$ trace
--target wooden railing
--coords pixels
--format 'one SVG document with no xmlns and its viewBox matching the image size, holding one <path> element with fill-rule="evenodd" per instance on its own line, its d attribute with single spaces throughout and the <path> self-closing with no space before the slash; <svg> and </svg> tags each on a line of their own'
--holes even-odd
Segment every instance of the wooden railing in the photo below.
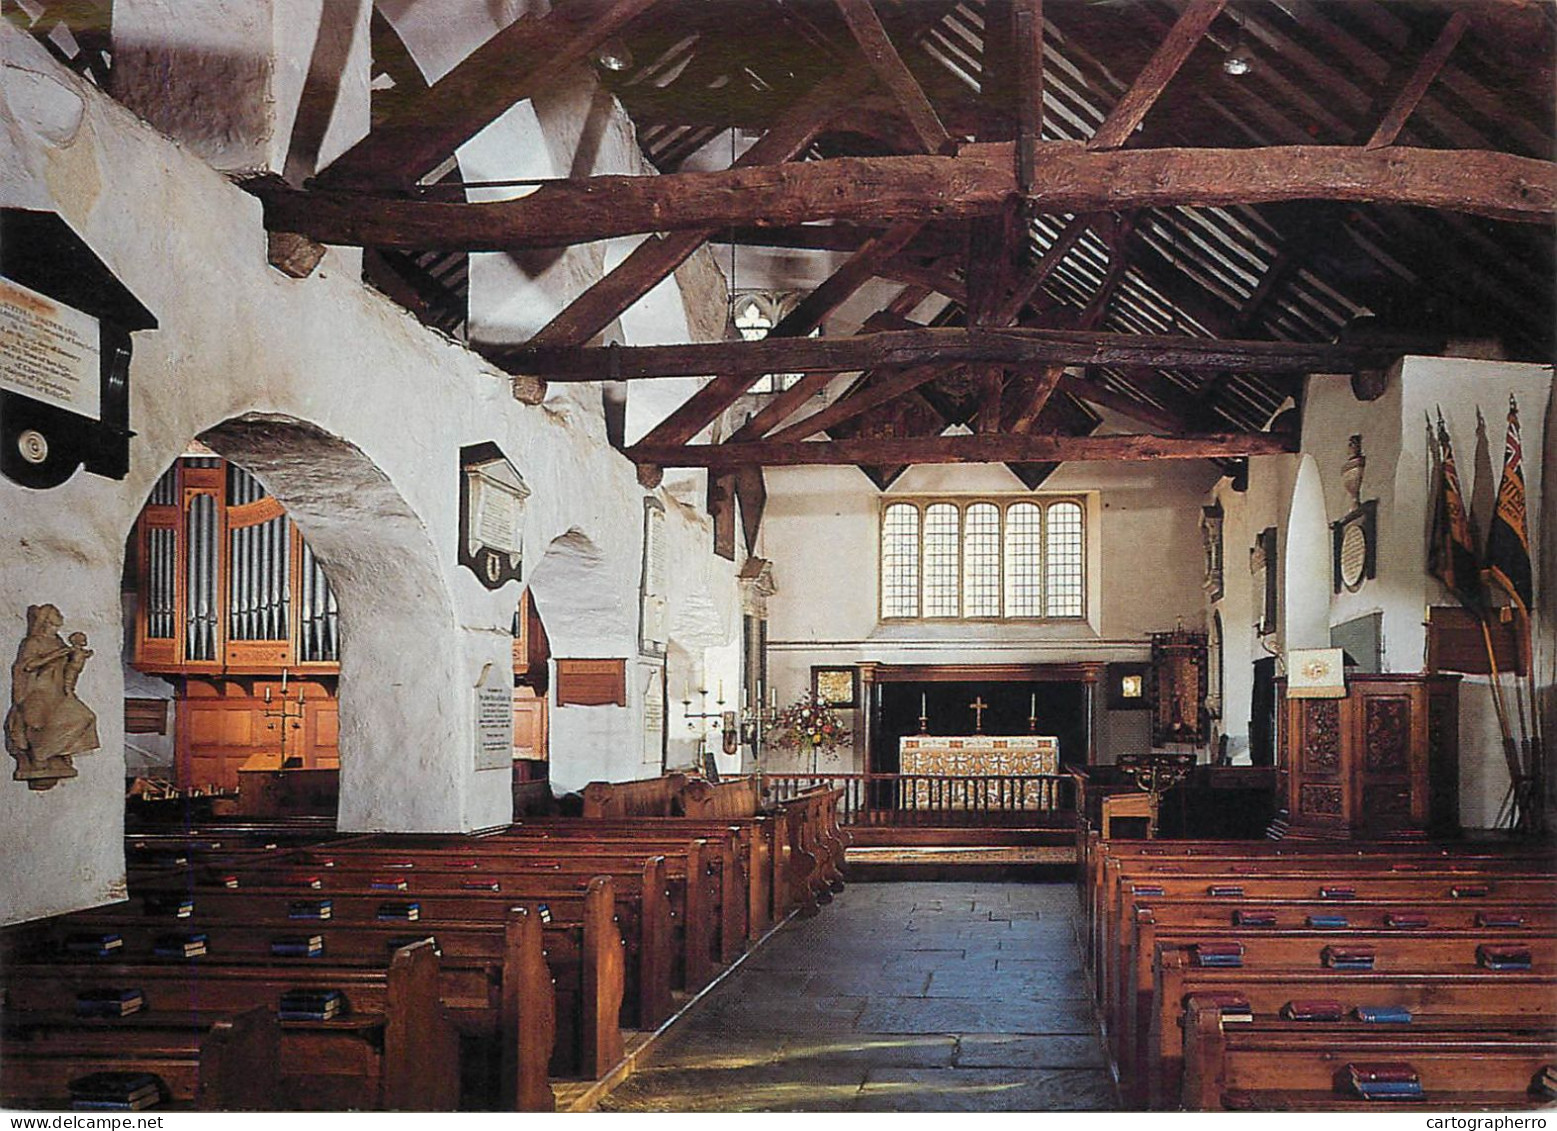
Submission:
<svg viewBox="0 0 1557 1131">
<path fill-rule="evenodd" d="M 839 819 L 844 825 L 981 825 L 985 824 L 1051 826 L 1073 824 L 1077 808 L 1077 781 L 1072 775 L 951 775 L 868 773 L 765 773 L 761 776 L 764 802 L 779 803 L 817 785 L 844 790 Z"/>
</svg>

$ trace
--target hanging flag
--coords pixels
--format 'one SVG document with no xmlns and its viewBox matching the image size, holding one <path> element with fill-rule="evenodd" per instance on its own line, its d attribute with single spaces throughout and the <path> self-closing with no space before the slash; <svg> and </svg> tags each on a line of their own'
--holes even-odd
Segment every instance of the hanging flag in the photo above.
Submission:
<svg viewBox="0 0 1557 1131">
<path fill-rule="evenodd" d="M 1503 470 L 1493 517 L 1490 523 L 1486 558 L 1488 571 L 1505 590 L 1514 596 L 1527 612 L 1532 603 L 1532 570 L 1530 557 L 1525 488 L 1517 404 L 1511 395 L 1509 411 Z"/>
<path fill-rule="evenodd" d="M 1474 537 L 1458 479 L 1451 442 L 1440 412 L 1437 423 L 1437 437 L 1440 455 L 1439 474 L 1428 559 L 1429 572 L 1440 579 L 1467 608 L 1480 608 L 1484 603 Z"/>
</svg>

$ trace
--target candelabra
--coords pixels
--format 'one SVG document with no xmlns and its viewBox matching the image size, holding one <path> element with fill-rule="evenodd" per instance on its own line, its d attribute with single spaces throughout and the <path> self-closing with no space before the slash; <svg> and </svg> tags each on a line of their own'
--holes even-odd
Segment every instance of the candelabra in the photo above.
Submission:
<svg viewBox="0 0 1557 1131">
<path fill-rule="evenodd" d="M 684 716 L 689 730 L 696 729 L 697 720 L 704 722 L 704 733 L 710 726 L 715 730 L 719 730 L 724 723 L 727 712 L 723 712 L 722 681 L 715 704 L 719 710 L 712 712 L 706 712 L 708 692 L 706 688 L 699 688 L 697 693 L 700 703 L 700 712 L 690 711 L 691 697 L 683 699 Z"/>
<path fill-rule="evenodd" d="M 1118 767 L 1131 778 L 1137 788 L 1148 794 L 1148 837 L 1155 835 L 1162 795 L 1185 779 L 1196 764 L 1196 755 L 1192 753 L 1168 752 L 1156 752 L 1143 755 L 1123 753 L 1118 760 Z"/>
<path fill-rule="evenodd" d="M 287 693 L 287 670 L 283 670 L 278 706 L 272 707 L 272 689 L 266 686 L 264 697 L 265 706 L 262 711 L 268 729 L 279 731 L 279 768 L 287 768 L 286 748 L 288 731 L 301 730 L 304 714 L 305 692 L 302 686 L 297 687 L 295 700 L 289 703 Z"/>
</svg>

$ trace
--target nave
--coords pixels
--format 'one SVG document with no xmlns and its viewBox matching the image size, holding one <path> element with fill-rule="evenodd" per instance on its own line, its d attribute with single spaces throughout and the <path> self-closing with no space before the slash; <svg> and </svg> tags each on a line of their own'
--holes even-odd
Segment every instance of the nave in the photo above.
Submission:
<svg viewBox="0 0 1557 1131">
<path fill-rule="evenodd" d="M 627 1081 L 599 1104 L 602 1111 L 768 1111 L 981 1112 L 1114 1110 L 1119 1105 L 1099 1037 L 1078 947 L 1076 891 L 1071 885 L 980 882 L 851 883 L 817 919 L 791 919 L 680 1019 Z"/>
</svg>

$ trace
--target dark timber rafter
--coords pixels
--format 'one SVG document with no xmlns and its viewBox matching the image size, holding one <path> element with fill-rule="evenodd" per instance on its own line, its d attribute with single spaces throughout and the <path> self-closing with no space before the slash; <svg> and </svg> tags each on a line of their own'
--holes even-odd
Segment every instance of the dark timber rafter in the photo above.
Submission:
<svg viewBox="0 0 1557 1131">
<path fill-rule="evenodd" d="M 1366 148 L 1373 149 L 1393 144 L 1406 122 L 1446 63 L 1472 21 L 1465 11 L 1456 11 L 1450 16 L 1433 44 L 1422 58 L 1406 84 L 1366 144 Z"/>
<path fill-rule="evenodd" d="M 655 0 L 559 0 L 544 18 L 525 14 L 494 36 L 430 87 L 407 102 L 395 113 L 319 174 L 318 183 L 335 187 L 376 188 L 413 185 L 463 144 L 515 104 L 547 90 L 605 40 L 617 33 L 653 4 Z"/>
<path fill-rule="evenodd" d="M 771 330 L 766 340 L 781 341 L 787 338 L 802 338 L 821 325 L 822 321 L 874 274 L 877 267 L 914 237 L 921 225 L 919 221 L 904 221 L 869 242 L 826 281 L 803 300 Z M 746 371 L 720 375 L 703 387 L 644 438 L 646 443 L 683 442 L 692 438 L 745 392 L 760 375 Z"/>
<path fill-rule="evenodd" d="M 952 157 L 929 155 L 836 158 L 788 165 L 650 177 L 606 176 L 548 183 L 521 199 L 481 204 L 365 198 L 350 194 L 294 191 L 270 182 L 260 187 L 270 229 L 293 231 L 324 243 L 457 250 L 496 250 L 551 246 L 657 231 L 716 228 L 745 223 L 789 224 L 828 218 L 871 222 L 980 216 L 998 212 L 1017 191 L 1012 143 L 976 143 Z M 1548 222 L 1557 210 L 1557 163 L 1496 152 L 1320 146 L 1288 146 L 1242 149 L 1087 150 L 1077 142 L 1047 142 L 1040 145 L 1030 204 L 1041 210 L 1083 212 L 1177 205 L 1204 206 L 1305 199 L 1327 199 L 1405 204 L 1525 222 Z"/>
<path fill-rule="evenodd" d="M 1086 145 L 1090 149 L 1111 149 L 1123 145 L 1201 40 L 1225 4 L 1225 0 L 1192 0 L 1132 85 L 1120 99 Z"/>
<path fill-rule="evenodd" d="M 872 465 L 1095 461 L 1232 458 L 1241 456 L 1284 453 L 1296 450 L 1296 436 L 1265 432 L 1173 436 L 1137 435 L 1078 436 L 987 434 L 895 439 L 861 439 L 798 443 L 762 441 L 741 444 L 659 445 L 636 444 L 623 453 L 638 463 L 653 466 L 705 467 L 720 472 L 744 466 Z"/>
<path fill-rule="evenodd" d="M 886 365 L 946 364 L 991 364 L 1009 366 L 1058 363 L 1066 365 L 1142 366 L 1188 370 L 1228 369 L 1259 373 L 1341 372 L 1392 360 L 1388 351 L 1363 347 L 1282 341 L 1239 341 L 1200 337 L 1148 336 L 1073 331 L 949 327 L 884 332 L 837 338 L 771 338 L 750 342 L 714 342 L 657 346 L 565 347 L 505 347 L 490 351 L 489 356 L 509 372 L 526 373 L 554 381 L 637 380 L 656 377 L 725 374 L 737 379 L 772 372 L 850 372 Z"/>
<path fill-rule="evenodd" d="M 551 320 L 531 339 L 534 344 L 575 345 L 584 343 L 665 278 L 715 233 L 716 229 L 706 228 L 675 232 L 645 240 L 625 260 Z M 790 109 L 734 164 L 738 169 L 781 163 L 800 155 L 836 110 L 868 87 L 869 77 L 855 72 L 844 72 L 822 82 Z"/>
<path fill-rule="evenodd" d="M 828 372 L 807 373 L 791 387 L 778 393 L 730 437 L 737 442 L 761 438 L 791 415 L 833 380 L 835 374 Z M 928 288 L 910 286 L 905 288 L 881 311 L 867 319 L 862 332 L 878 332 L 885 324 L 894 326 L 907 322 L 907 316 L 932 293 Z"/>
<path fill-rule="evenodd" d="M 902 60 L 869 0 L 835 0 L 844 19 L 870 66 L 880 81 L 892 94 L 926 152 L 935 153 L 947 151 L 952 140 L 922 88 Z"/>
</svg>

